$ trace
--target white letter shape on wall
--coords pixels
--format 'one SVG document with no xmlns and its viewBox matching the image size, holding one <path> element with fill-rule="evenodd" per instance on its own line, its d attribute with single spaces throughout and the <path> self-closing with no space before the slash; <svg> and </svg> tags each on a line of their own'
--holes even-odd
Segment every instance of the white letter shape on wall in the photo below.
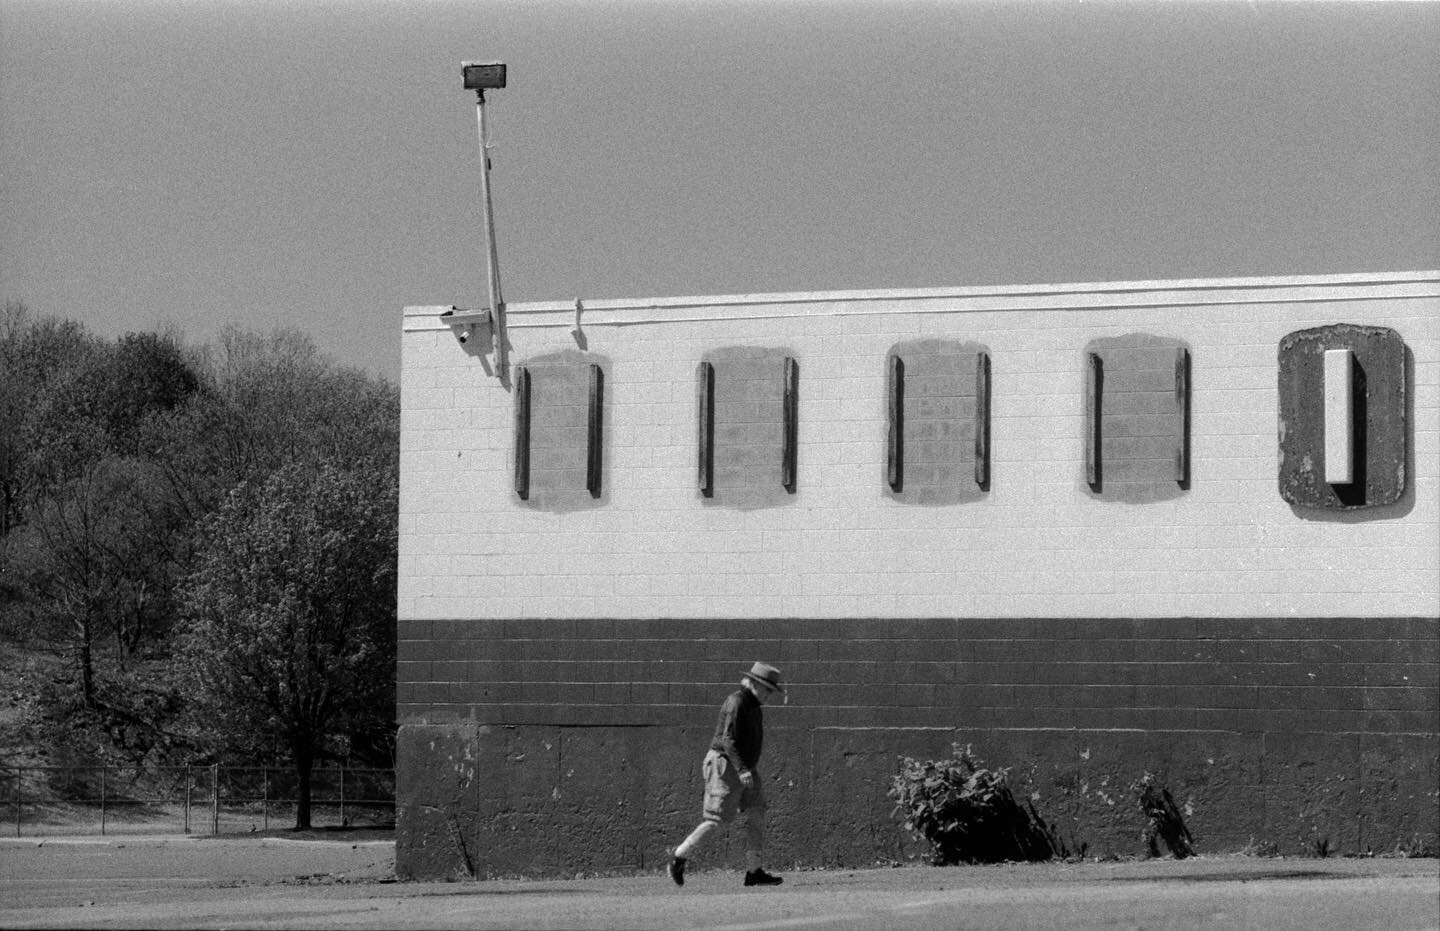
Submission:
<svg viewBox="0 0 1440 931">
<path fill-rule="evenodd" d="M 1331 485 L 1350 484 L 1353 480 L 1353 447 L 1354 407 L 1352 393 L 1354 356 L 1350 349 L 1330 349 L 1324 351 L 1324 480 Z"/>
</svg>

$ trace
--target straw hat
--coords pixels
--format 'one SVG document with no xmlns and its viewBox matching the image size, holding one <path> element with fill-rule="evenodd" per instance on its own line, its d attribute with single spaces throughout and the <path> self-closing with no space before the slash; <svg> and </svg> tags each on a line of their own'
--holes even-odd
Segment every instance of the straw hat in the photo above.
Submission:
<svg viewBox="0 0 1440 931">
<path fill-rule="evenodd" d="M 746 678 L 759 683 L 775 691 L 785 694 L 785 690 L 780 683 L 780 670 L 772 665 L 760 662 L 755 662 L 749 671 L 741 674 Z"/>
</svg>

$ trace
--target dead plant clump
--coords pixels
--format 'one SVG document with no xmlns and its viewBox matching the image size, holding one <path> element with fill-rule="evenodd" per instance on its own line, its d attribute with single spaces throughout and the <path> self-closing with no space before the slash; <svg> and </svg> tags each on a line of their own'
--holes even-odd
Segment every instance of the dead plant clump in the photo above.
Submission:
<svg viewBox="0 0 1440 931">
<path fill-rule="evenodd" d="M 1154 775 L 1147 771 L 1131 787 L 1147 820 L 1141 836 L 1150 857 L 1157 857 L 1161 855 L 1159 844 L 1162 840 L 1175 859 L 1183 859 L 1195 855 L 1192 836 L 1168 788 Z"/>
<path fill-rule="evenodd" d="M 942 865 L 1052 860 L 1072 855 L 1057 831 L 1042 819 L 1028 800 L 1023 806 L 1015 798 L 1008 784 L 1008 768 L 987 769 L 973 756 L 970 746 L 956 743 L 951 758 L 925 761 L 903 756 L 887 795 L 896 801 L 895 815 L 903 818 L 903 828 L 931 846 L 933 864 Z"/>
</svg>

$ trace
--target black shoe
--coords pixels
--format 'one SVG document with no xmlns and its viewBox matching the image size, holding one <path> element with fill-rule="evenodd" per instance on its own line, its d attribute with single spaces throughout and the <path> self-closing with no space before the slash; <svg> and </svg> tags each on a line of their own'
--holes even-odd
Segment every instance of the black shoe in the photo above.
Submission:
<svg viewBox="0 0 1440 931">
<path fill-rule="evenodd" d="M 683 886 L 684 882 L 684 878 L 686 859 L 677 856 L 673 856 L 668 866 L 667 871 L 670 877 L 677 886 Z"/>
<path fill-rule="evenodd" d="M 783 881 L 782 878 L 768 873 L 761 869 L 757 869 L 746 872 L 743 885 L 747 887 L 752 886 L 780 885 Z"/>
</svg>

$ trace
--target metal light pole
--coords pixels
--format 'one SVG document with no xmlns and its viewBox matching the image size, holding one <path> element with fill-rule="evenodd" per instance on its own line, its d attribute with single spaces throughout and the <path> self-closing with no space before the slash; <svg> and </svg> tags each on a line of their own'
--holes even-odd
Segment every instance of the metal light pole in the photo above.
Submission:
<svg viewBox="0 0 1440 931">
<path fill-rule="evenodd" d="M 501 294 L 491 192 L 489 176 L 490 166 L 488 129 L 485 112 L 485 89 L 505 88 L 506 82 L 506 66 L 502 63 L 463 62 L 462 69 L 465 90 L 475 90 L 477 97 L 477 120 L 482 162 L 482 195 L 485 237 L 488 262 L 488 289 L 494 328 L 495 367 L 502 384 L 508 384 L 507 335 L 503 300 Z"/>
</svg>

